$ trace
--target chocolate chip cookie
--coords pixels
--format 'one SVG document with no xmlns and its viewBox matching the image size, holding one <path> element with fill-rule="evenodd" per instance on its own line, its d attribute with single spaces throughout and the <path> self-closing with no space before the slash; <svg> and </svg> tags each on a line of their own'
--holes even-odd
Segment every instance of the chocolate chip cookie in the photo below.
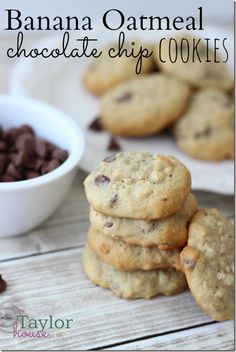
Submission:
<svg viewBox="0 0 236 352">
<path fill-rule="evenodd" d="M 83 77 L 83 82 L 86 88 L 92 93 L 96 95 L 101 95 L 108 91 L 113 87 L 120 83 L 129 79 L 137 76 L 136 72 L 137 58 L 131 57 L 125 57 L 125 56 L 113 58 L 109 57 L 108 52 L 111 47 L 118 47 L 115 45 L 110 44 L 110 46 L 102 49 L 102 55 L 98 58 L 94 58 L 89 65 Z M 144 74 L 148 73 L 152 71 L 154 67 L 154 60 L 152 55 L 151 57 L 142 59 L 142 69 L 140 74 Z M 137 50 L 142 46 L 149 49 L 150 53 L 153 51 L 150 45 L 135 41 L 136 45 L 134 46 L 137 48 L 135 52 L 133 52 L 137 54 Z M 131 49 L 131 45 L 125 44 L 124 49 Z"/>
<path fill-rule="evenodd" d="M 189 155 L 195 158 L 204 160 L 215 161 L 226 159 L 233 159 L 234 155 L 234 141 L 233 118 L 234 107 L 231 98 L 223 92 L 215 89 L 206 89 L 195 93 L 192 98 L 190 105 L 187 112 L 176 123 L 173 130 L 176 138 L 176 142 L 179 148 Z"/>
<path fill-rule="evenodd" d="M 110 156 L 104 159 L 92 173 L 84 181 L 86 195 L 89 203 L 97 212 L 116 217 L 123 217 L 137 219 L 151 220 L 169 216 L 180 210 L 191 189 L 191 177 L 189 172 L 185 166 L 175 158 L 170 156 L 152 155 L 149 153 L 130 153 L 126 152 Z"/>
<path fill-rule="evenodd" d="M 138 270 L 130 272 L 119 271 L 104 262 L 87 246 L 84 250 L 83 255 L 83 264 L 84 270 L 92 282 L 104 288 L 110 288 L 115 295 L 122 298 L 128 299 L 143 298 L 147 299 L 159 294 L 166 295 L 174 294 L 182 291 L 186 289 L 186 282 L 185 275 L 172 269 L 147 271 Z"/>
<path fill-rule="evenodd" d="M 143 270 L 150 270 L 159 269 L 174 268 L 179 271 L 181 271 L 180 256 L 180 250 L 159 250 L 158 247 L 153 247 L 149 248 L 135 245 L 131 245 L 121 241 L 105 235 L 100 231 L 97 230 L 91 225 L 88 232 L 88 242 L 91 249 L 97 254 L 99 258 L 118 270 L 125 271 L 130 271 L 142 269 Z"/>
<path fill-rule="evenodd" d="M 155 73 L 130 80 L 119 85 L 104 95 L 101 100 L 100 107 L 101 122 L 105 129 L 115 135 L 128 136 L 132 137 L 137 136 L 147 136 L 158 132 L 177 120 L 186 108 L 190 95 L 190 89 L 187 84 L 169 76 L 161 73 Z"/>
<path fill-rule="evenodd" d="M 176 213 L 165 218 L 156 220 L 149 221 L 134 219 L 122 218 L 118 218 L 107 216 L 96 211 L 92 207 L 90 210 L 90 221 L 97 230 L 114 239 L 123 241 L 128 244 L 140 246 L 151 247 L 155 246 L 162 250 L 170 250 L 182 247 L 187 243 L 187 226 L 188 222 L 197 209 L 197 199 L 191 194 L 189 194 L 184 203 L 183 208 Z"/>
<path fill-rule="evenodd" d="M 181 79 L 196 88 L 208 88 L 206 87 L 218 88 L 229 92 L 233 86 L 233 79 L 228 71 L 227 64 L 221 62 L 216 64 L 214 61 L 214 52 L 209 49 L 207 54 L 207 47 L 205 43 L 202 39 L 185 34 L 183 35 L 179 35 L 174 38 L 176 45 L 173 44 L 173 40 L 170 38 L 162 42 L 161 49 L 158 46 L 154 52 L 154 57 L 159 68 L 165 72 Z M 199 44 L 197 46 L 198 50 L 194 49 L 199 40 Z"/>
<path fill-rule="evenodd" d="M 234 315 L 234 256 L 233 252 L 234 246 L 234 234 L 233 225 L 216 209 L 201 209 L 194 215 L 189 228 L 189 234 L 188 245 L 181 253 L 181 260 L 187 279 L 190 289 L 198 305 L 213 319 L 219 321 L 233 319 Z"/>
</svg>

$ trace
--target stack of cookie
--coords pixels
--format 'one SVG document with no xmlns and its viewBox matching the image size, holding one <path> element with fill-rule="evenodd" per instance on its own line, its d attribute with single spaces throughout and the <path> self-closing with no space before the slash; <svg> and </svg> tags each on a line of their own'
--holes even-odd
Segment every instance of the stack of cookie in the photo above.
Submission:
<svg viewBox="0 0 236 352">
<path fill-rule="evenodd" d="M 185 289 L 186 285 L 185 275 L 181 271 L 180 252 L 187 242 L 187 224 L 197 208 L 196 198 L 191 193 L 191 177 L 186 167 L 175 158 L 145 153 L 120 153 L 104 159 L 92 173 L 85 179 L 85 191 L 91 207 L 90 214 L 91 225 L 88 234 L 88 243 L 84 251 L 83 262 L 85 272 L 93 282 L 105 288 L 109 288 L 118 296 L 125 298 L 149 298 L 158 294 L 170 295 Z"/>
</svg>

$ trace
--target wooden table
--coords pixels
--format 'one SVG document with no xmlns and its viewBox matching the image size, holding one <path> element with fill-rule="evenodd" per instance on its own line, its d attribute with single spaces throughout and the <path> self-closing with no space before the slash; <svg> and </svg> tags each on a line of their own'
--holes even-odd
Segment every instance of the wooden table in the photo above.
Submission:
<svg viewBox="0 0 236 352">
<path fill-rule="evenodd" d="M 141 300 L 127 301 L 117 298 L 109 291 L 93 285 L 87 278 L 83 272 L 81 262 L 81 253 L 86 241 L 86 233 L 89 224 L 88 217 L 88 206 L 85 196 L 82 182 L 86 175 L 79 170 L 72 188 L 64 202 L 55 214 L 44 224 L 30 233 L 13 238 L 0 240 L 0 271 L 8 283 L 8 288 L 0 297 L 0 349 L 5 350 L 82 350 L 90 349 L 129 350 L 137 349 L 160 350 L 197 350 L 201 349 L 226 350 L 233 350 L 234 325 L 232 321 L 217 323 L 201 312 L 188 291 L 169 297 L 159 297 L 149 300 Z M 51 330 L 50 336 L 44 339 L 12 338 L 12 324 L 17 314 L 24 314 L 34 319 L 47 318 L 50 314 L 56 319 L 73 319 L 71 328 L 66 330 Z M 229 218 L 233 218 L 233 197 L 203 192 L 195 192 L 201 206 L 211 207 L 216 205 Z"/>
</svg>

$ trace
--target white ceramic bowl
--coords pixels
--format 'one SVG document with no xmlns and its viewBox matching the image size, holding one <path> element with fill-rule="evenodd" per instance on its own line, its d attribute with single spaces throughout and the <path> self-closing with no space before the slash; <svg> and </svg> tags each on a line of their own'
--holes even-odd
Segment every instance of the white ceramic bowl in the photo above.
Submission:
<svg viewBox="0 0 236 352">
<path fill-rule="evenodd" d="M 70 187 L 78 164 L 82 156 L 84 148 L 84 137 L 82 132 L 78 127 L 67 115 L 56 109 L 50 106 L 31 99 L 21 99 L 10 96 L 0 96 L 0 124 L 4 129 L 8 129 L 12 127 L 17 127 L 23 124 L 28 124 L 32 126 L 36 133 L 36 135 L 53 143 L 62 149 L 66 149 L 69 153 L 69 157 L 63 164 L 53 171 L 45 175 L 29 180 L 14 182 L 0 182 L 0 237 L 12 236 L 20 234 L 32 229 L 49 217 L 61 203 Z"/>
</svg>

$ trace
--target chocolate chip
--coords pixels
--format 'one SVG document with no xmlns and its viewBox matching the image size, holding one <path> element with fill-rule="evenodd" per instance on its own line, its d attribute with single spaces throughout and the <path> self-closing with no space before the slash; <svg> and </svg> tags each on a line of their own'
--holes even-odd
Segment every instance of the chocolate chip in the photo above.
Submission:
<svg viewBox="0 0 236 352">
<path fill-rule="evenodd" d="M 163 198 L 160 200 L 165 201 L 169 200 L 167 199 L 169 198 Z"/>
<path fill-rule="evenodd" d="M 2 183 L 3 182 L 12 182 L 16 181 L 15 178 L 10 175 L 5 174 L 3 175 L 2 175 L 0 179 Z"/>
<path fill-rule="evenodd" d="M 157 229 L 158 227 L 158 222 L 157 221 L 153 221 L 151 224 L 151 225 L 148 230 L 148 233 L 153 231 Z"/>
<path fill-rule="evenodd" d="M 34 150 L 34 139 L 32 135 L 33 134 L 26 133 L 22 133 L 24 134 L 20 134 L 16 140 L 15 145 L 16 149 L 19 150 L 25 150 L 27 154 L 32 154 Z"/>
<path fill-rule="evenodd" d="M 4 172 L 8 162 L 8 158 L 7 154 L 0 153 L 0 175 Z"/>
<path fill-rule="evenodd" d="M 118 194 L 116 194 L 110 199 L 109 204 L 112 205 L 116 203 L 118 198 Z"/>
<path fill-rule="evenodd" d="M 13 163 L 10 163 L 7 168 L 6 170 L 6 174 L 11 176 L 16 180 L 20 180 L 22 179 L 22 175 L 19 171 L 14 165 Z"/>
<path fill-rule="evenodd" d="M 131 100 L 133 96 L 133 94 L 129 92 L 127 92 L 115 100 L 119 103 L 127 102 Z"/>
<path fill-rule="evenodd" d="M 45 168 L 44 169 L 42 168 L 43 175 L 44 174 L 48 173 L 54 170 L 60 166 L 60 164 L 59 160 L 55 159 L 53 159 L 53 160 L 47 163 Z"/>
<path fill-rule="evenodd" d="M 104 162 L 108 162 L 108 163 L 112 162 L 116 160 L 116 155 L 114 154 L 109 156 L 108 156 L 103 159 Z"/>
<path fill-rule="evenodd" d="M 24 125 L 18 128 L 12 128 L 6 131 L 4 131 L 0 125 L 0 182 L 10 182 L 33 178 L 52 171 L 63 163 L 67 159 L 68 155 L 67 151 L 62 150 L 51 143 L 42 139 L 36 137 L 32 127 L 28 125 Z"/>
<path fill-rule="evenodd" d="M 112 151 L 117 150 L 115 151 L 121 150 L 121 148 L 117 141 L 117 139 L 115 137 L 111 136 L 109 142 L 108 147 L 107 145 L 107 150 L 111 150 Z"/>
<path fill-rule="evenodd" d="M 2 293 L 6 290 L 7 284 L 5 280 L 3 279 L 1 273 L 0 275 L 0 293 Z"/>
<path fill-rule="evenodd" d="M 16 155 L 16 153 L 12 153 L 11 158 L 12 163 L 17 167 L 22 166 L 23 166 L 25 162 L 27 159 L 27 155 L 25 151 L 24 150 L 20 150 Z"/>
<path fill-rule="evenodd" d="M 8 148 L 8 147 L 7 143 L 5 141 L 1 141 L 0 139 L 0 152 L 6 152 Z"/>
<path fill-rule="evenodd" d="M 35 170 L 37 171 L 41 171 L 42 168 L 45 163 L 46 162 L 42 159 L 36 159 L 35 166 Z"/>
<path fill-rule="evenodd" d="M 21 133 L 27 133 L 33 135 L 34 135 L 34 132 L 31 126 L 27 125 L 22 125 L 19 130 L 20 130 Z"/>
<path fill-rule="evenodd" d="M 98 175 L 95 179 L 94 181 L 97 186 L 109 184 L 110 182 L 110 180 L 107 176 L 103 175 Z"/>
<path fill-rule="evenodd" d="M 212 130 L 210 126 L 209 125 L 206 129 L 201 132 L 196 132 L 193 136 L 194 138 L 207 137 L 212 133 Z"/>
<path fill-rule="evenodd" d="M 68 152 L 64 150 L 56 149 L 54 149 L 52 153 L 52 158 L 55 159 L 56 159 L 63 163 L 68 157 Z"/>
<path fill-rule="evenodd" d="M 93 121 L 92 121 L 88 127 L 90 130 L 94 131 L 99 132 L 104 130 L 102 124 L 101 125 L 101 121 L 100 117 L 95 118 Z"/>
<path fill-rule="evenodd" d="M 106 222 L 104 225 L 104 227 L 109 228 L 113 226 L 113 222 Z"/>
<path fill-rule="evenodd" d="M 24 178 L 29 179 L 35 178 L 40 176 L 40 173 L 36 171 L 33 171 L 29 170 L 27 171 L 26 172 L 26 177 Z"/>
<path fill-rule="evenodd" d="M 49 146 L 47 142 L 41 139 L 37 139 L 39 140 L 36 140 L 35 145 L 35 151 L 38 157 L 42 158 L 43 159 L 47 159 L 49 156 L 50 151 Z"/>
</svg>

